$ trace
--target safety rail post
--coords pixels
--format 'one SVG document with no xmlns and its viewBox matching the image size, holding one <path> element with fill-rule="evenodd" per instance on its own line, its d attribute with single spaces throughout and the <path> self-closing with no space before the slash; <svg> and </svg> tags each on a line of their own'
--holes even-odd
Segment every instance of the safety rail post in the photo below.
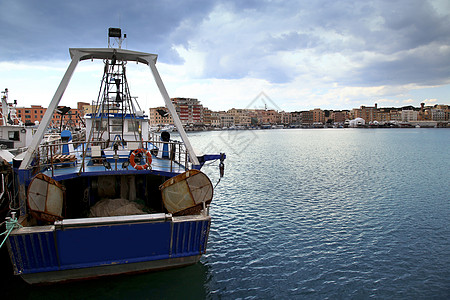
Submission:
<svg viewBox="0 0 450 300">
<path fill-rule="evenodd" d="M 181 156 L 182 154 L 182 146 L 179 142 L 178 146 L 179 150 L 178 148 L 179 152 L 178 150 L 178 156 L 179 156 L 178 160 L 181 164 L 182 160 Z M 183 162 L 183 165 L 185 165 L 185 162 Z"/>
<path fill-rule="evenodd" d="M 54 177 L 54 173 L 53 158 L 53 151 L 52 147 L 53 147 L 55 146 L 50 144 L 50 159 L 51 167 L 52 177 Z"/>
<path fill-rule="evenodd" d="M 82 156 L 85 152 L 85 144 L 83 141 L 82 146 Z M 80 163 L 82 163 L 82 171 L 85 172 L 85 165 L 84 160 Z"/>
<path fill-rule="evenodd" d="M 173 160 L 174 158 L 172 156 L 172 150 L 171 152 L 172 146 L 175 144 L 172 142 L 170 142 L 168 146 L 169 150 L 170 166 L 170 172 L 173 172 Z"/>
<path fill-rule="evenodd" d="M 188 154 L 186 150 L 185 152 L 185 162 L 184 160 L 185 164 L 185 169 L 188 169 L 187 163 L 188 159 Z"/>
</svg>

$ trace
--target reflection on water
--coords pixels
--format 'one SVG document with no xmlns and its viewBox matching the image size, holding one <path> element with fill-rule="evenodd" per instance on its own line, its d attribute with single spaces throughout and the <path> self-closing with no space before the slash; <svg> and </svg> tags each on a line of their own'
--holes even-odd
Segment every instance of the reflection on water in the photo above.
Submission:
<svg viewBox="0 0 450 300">
<path fill-rule="evenodd" d="M 12 278 L 10 282 L 14 285 L 7 288 L 7 295 L 13 299 L 61 299 L 61 297 L 72 299 L 184 299 L 188 298 L 195 299 L 205 299 L 208 293 L 206 284 L 209 276 L 209 268 L 201 262 L 191 266 L 163 271 L 122 276 L 114 276 L 98 279 L 86 281 L 72 282 L 62 284 L 38 286 L 29 286 L 18 278 Z"/>
</svg>

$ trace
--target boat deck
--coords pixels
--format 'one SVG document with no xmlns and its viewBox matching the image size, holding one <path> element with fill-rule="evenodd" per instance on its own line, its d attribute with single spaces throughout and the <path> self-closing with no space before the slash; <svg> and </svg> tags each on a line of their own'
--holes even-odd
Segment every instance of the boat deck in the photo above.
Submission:
<svg viewBox="0 0 450 300">
<path fill-rule="evenodd" d="M 63 180 L 81 176 L 90 176 L 109 175 L 104 171 L 110 172 L 110 175 L 118 175 L 135 174 L 138 172 L 144 174 L 152 174 L 166 176 L 170 177 L 185 172 L 186 170 L 185 166 L 175 161 L 167 159 L 162 159 L 152 155 L 152 162 L 149 169 L 137 170 L 129 164 L 123 167 L 123 163 L 128 161 L 128 157 L 120 157 L 116 160 L 112 158 L 108 157 L 101 159 L 99 163 L 94 164 L 91 157 L 85 157 L 84 163 L 81 155 L 76 155 L 76 161 L 59 162 L 51 164 L 47 169 L 41 172 L 57 180 Z M 109 164 L 104 164 L 101 162 L 108 162 Z"/>
</svg>

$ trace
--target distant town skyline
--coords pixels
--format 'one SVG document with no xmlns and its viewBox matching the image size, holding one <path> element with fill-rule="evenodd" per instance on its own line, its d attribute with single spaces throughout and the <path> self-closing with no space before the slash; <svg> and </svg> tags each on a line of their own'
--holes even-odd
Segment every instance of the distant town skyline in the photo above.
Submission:
<svg viewBox="0 0 450 300">
<path fill-rule="evenodd" d="M 171 98 L 182 124 L 186 126 L 228 127 L 240 126 L 245 127 L 269 125 L 283 125 L 310 126 L 320 124 L 343 124 L 349 120 L 361 118 L 368 124 L 375 122 L 383 124 L 393 122 L 432 122 L 433 126 L 448 127 L 450 119 L 450 105 L 440 105 L 428 106 L 422 103 L 420 107 L 409 106 L 395 107 L 378 107 L 377 103 L 372 106 L 362 106 L 348 110 L 332 110 L 317 108 L 307 110 L 288 112 L 272 108 L 266 104 L 264 108 L 247 107 L 243 108 L 232 108 L 227 110 L 215 111 L 204 106 L 197 98 Z M 51 126 L 58 127 L 62 124 L 79 127 L 84 123 L 81 119 L 86 113 L 92 113 L 93 106 L 89 103 L 83 102 L 78 102 L 77 107 L 70 110 L 63 116 L 55 112 L 53 116 Z M 15 107 L 14 116 L 25 124 L 33 124 L 42 120 L 47 108 L 40 105 L 33 105 L 29 107 L 21 107 L 9 102 L 10 107 Z M 173 124 L 173 120 L 165 106 L 157 106 L 144 111 L 149 117 L 149 125 L 154 126 Z"/>
<path fill-rule="evenodd" d="M 208 127 L 223 128 L 238 127 L 247 128 L 257 126 L 282 125 L 289 126 L 315 126 L 328 124 L 332 125 L 339 124 L 348 124 L 350 120 L 359 125 L 371 124 L 382 125 L 394 123 L 415 123 L 430 126 L 448 127 L 450 116 L 450 106 L 444 105 L 427 106 L 423 102 L 420 107 L 406 106 L 398 108 L 392 107 L 378 107 L 377 103 L 372 106 L 363 106 L 349 110 L 323 110 L 319 108 L 308 110 L 289 112 L 268 108 L 266 103 L 263 109 L 249 107 L 245 108 L 234 108 L 224 111 L 215 111 L 203 106 L 199 100 L 194 98 L 173 98 L 172 101 L 182 124 L 189 127 Z M 173 120 L 165 106 L 149 108 L 149 122 L 151 126 L 173 125 Z"/>
</svg>

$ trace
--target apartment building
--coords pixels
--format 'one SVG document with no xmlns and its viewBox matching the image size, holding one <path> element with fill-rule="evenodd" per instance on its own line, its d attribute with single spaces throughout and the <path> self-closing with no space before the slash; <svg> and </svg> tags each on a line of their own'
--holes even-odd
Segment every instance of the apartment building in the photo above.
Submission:
<svg viewBox="0 0 450 300">
<path fill-rule="evenodd" d="M 173 119 L 168 110 L 165 106 L 159 106 L 161 107 L 151 108 L 149 110 L 149 123 L 151 126 L 168 125 L 172 125 L 174 124 Z"/>
<path fill-rule="evenodd" d="M 247 109 L 237 109 L 233 108 L 229 110 L 226 113 L 234 117 L 234 122 L 235 126 L 240 126 L 249 127 L 251 124 L 251 118 Z"/>
<path fill-rule="evenodd" d="M 335 123 L 344 123 L 345 121 L 345 120 L 349 119 L 349 111 L 334 111 L 331 113 L 331 117 Z"/>
<path fill-rule="evenodd" d="M 404 122 L 410 122 L 417 121 L 418 119 L 419 112 L 414 110 L 402 110 L 401 113 L 401 120 Z"/>
<path fill-rule="evenodd" d="M 434 121 L 447 121 L 448 119 L 448 115 L 444 109 L 433 108 L 432 110 L 431 108 L 431 119 Z"/>
<path fill-rule="evenodd" d="M 281 123 L 287 125 L 292 124 L 293 120 L 292 114 L 289 112 L 281 111 L 280 114 Z"/>
<path fill-rule="evenodd" d="M 204 115 L 203 117 L 204 110 L 203 106 L 198 99 L 190 98 L 171 98 L 172 101 L 176 109 L 178 115 L 183 126 L 184 125 L 204 125 Z"/>
<path fill-rule="evenodd" d="M 319 123 L 324 124 L 325 122 L 325 112 L 319 108 L 315 108 L 317 109 L 312 110 L 312 115 L 313 123 Z"/>
<path fill-rule="evenodd" d="M 300 111 L 290 112 L 292 120 L 291 124 L 296 125 L 300 125 L 302 122 L 302 112 Z"/>
<path fill-rule="evenodd" d="M 208 123 L 205 122 L 205 125 L 217 128 L 221 126 L 220 112 L 214 111 L 212 111 L 208 109 L 209 114 L 210 114 Z"/>
<path fill-rule="evenodd" d="M 235 125 L 235 117 L 232 115 L 231 115 L 224 111 L 222 111 L 220 112 L 219 113 L 220 127 L 224 127 L 228 128 L 236 126 Z"/>
<path fill-rule="evenodd" d="M 87 103 L 81 102 L 77 102 L 77 109 L 72 109 L 68 107 L 65 109 L 59 109 L 60 113 L 54 112 L 51 120 L 50 127 L 60 127 L 62 124 L 66 126 L 74 128 L 83 126 L 83 123 L 81 119 L 84 114 L 84 105 Z M 47 108 L 45 108 L 40 105 L 31 105 L 31 107 L 15 107 L 16 114 L 17 118 L 21 120 L 25 124 L 33 124 L 40 123 L 42 120 Z"/>
<path fill-rule="evenodd" d="M 302 124 L 308 125 L 312 125 L 314 122 L 314 115 L 312 110 L 308 111 L 306 111 L 302 112 Z"/>
<path fill-rule="evenodd" d="M 353 109 L 352 111 L 353 119 L 360 118 L 364 119 L 367 123 L 375 121 L 379 121 L 377 119 L 378 108 L 377 107 L 377 103 L 375 103 L 374 107 L 364 106 L 360 106 L 360 108 L 358 109 Z"/>
</svg>

